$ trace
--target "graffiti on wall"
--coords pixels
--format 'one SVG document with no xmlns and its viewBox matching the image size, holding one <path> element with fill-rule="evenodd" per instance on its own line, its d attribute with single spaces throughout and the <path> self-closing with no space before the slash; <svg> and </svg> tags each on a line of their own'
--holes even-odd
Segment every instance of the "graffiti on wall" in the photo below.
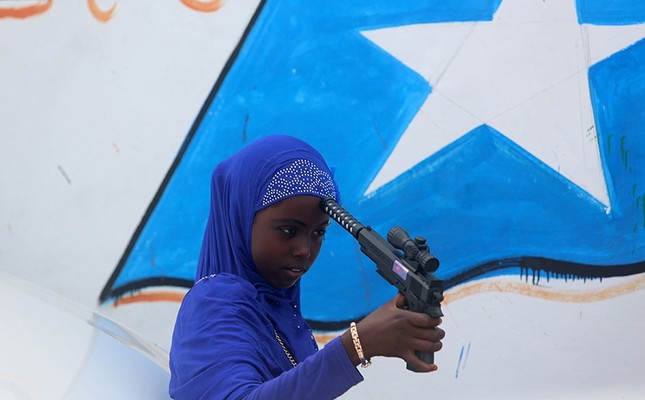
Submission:
<svg viewBox="0 0 645 400">
<path fill-rule="evenodd" d="M 17 18 L 22 19 L 29 18 L 41 15 L 49 11 L 55 0 L 5 0 L 5 4 L 0 4 L 0 18 Z M 113 18 L 119 1 L 115 0 L 106 7 L 96 0 L 87 0 L 87 5 L 89 13 L 98 21 L 105 23 Z M 193 10 L 203 12 L 211 12 L 216 11 L 224 5 L 224 0 L 212 0 L 208 1 L 190 0 L 178 0 L 187 7 Z"/>
<path fill-rule="evenodd" d="M 210 174 L 215 164 L 251 141 L 267 134 L 282 133 L 301 137 L 319 149 L 337 171 L 344 207 L 384 235 L 391 226 L 401 225 L 413 235 L 424 235 L 442 264 L 436 274 L 444 280 L 449 300 L 488 290 L 509 291 L 561 301 L 593 301 L 642 289 L 645 285 L 639 274 L 645 271 L 645 137 L 641 127 L 645 121 L 645 6 L 636 0 L 616 4 L 599 1 L 534 1 L 530 5 L 514 0 L 473 0 L 447 3 L 442 1 L 358 2 L 351 8 L 321 2 L 263 1 L 208 98 L 100 298 L 101 302 L 181 298 L 163 287 L 191 287 L 208 208 Z M 317 329 L 334 329 L 371 311 L 394 293 L 340 227 L 331 228 L 315 267 L 303 281 L 304 314 Z M 568 292 L 566 282 L 604 282 L 584 292 Z M 486 278 L 503 276 L 517 279 L 500 283 Z M 613 277 L 628 277 L 613 285 Z"/>
</svg>

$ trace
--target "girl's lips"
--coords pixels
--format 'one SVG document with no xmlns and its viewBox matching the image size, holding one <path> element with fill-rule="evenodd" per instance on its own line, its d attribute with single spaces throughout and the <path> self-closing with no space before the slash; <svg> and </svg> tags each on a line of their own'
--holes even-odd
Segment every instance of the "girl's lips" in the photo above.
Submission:
<svg viewBox="0 0 645 400">
<path fill-rule="evenodd" d="M 298 279 L 299 278 L 307 272 L 308 268 L 304 267 L 292 267 L 290 268 L 285 268 L 285 270 L 289 276 L 290 276 L 294 279 Z"/>
</svg>

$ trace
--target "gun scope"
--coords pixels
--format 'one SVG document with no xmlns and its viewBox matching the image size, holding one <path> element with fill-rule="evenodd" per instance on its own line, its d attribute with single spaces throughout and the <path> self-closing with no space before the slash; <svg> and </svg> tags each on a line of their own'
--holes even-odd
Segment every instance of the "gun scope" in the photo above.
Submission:
<svg viewBox="0 0 645 400">
<path fill-rule="evenodd" d="M 421 237 L 416 237 L 413 241 L 407 232 L 402 227 L 394 227 L 387 233 L 387 241 L 394 247 L 404 252 L 405 258 L 416 261 L 421 269 L 426 272 L 435 272 L 439 266 L 439 261 L 430 252 L 425 238 Z"/>
</svg>

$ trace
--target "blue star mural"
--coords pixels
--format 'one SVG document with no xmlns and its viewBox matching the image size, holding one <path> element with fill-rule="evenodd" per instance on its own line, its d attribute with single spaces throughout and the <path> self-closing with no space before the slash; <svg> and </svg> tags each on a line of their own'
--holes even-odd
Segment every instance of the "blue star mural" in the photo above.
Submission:
<svg viewBox="0 0 645 400">
<path fill-rule="evenodd" d="M 433 89 L 431 83 L 359 33 L 365 30 L 421 23 L 491 20 L 500 6 L 500 0 L 428 1 L 354 1 L 351 6 L 319 1 L 268 0 L 261 3 L 239 45 L 214 87 L 117 267 L 100 296 L 102 303 L 141 289 L 159 286 L 191 287 L 208 210 L 211 171 L 218 162 L 260 136 L 279 133 L 300 137 L 315 146 L 335 169 L 345 208 L 364 224 L 372 226 L 384 236 L 393 225 L 403 226 L 412 236 L 423 235 L 442 264 L 437 272 L 447 290 L 470 281 L 497 275 L 512 275 L 535 284 L 552 279 L 599 279 L 645 272 L 645 135 L 641 127 L 645 125 L 645 40 L 637 43 L 590 67 L 588 77 L 601 161 L 611 203 L 609 208 L 489 125 L 481 124 L 372 193 L 365 192 Z M 373 310 L 393 295 L 395 291 L 375 272 L 374 265 L 361 254 L 352 236 L 333 224 L 315 266 L 303 279 L 303 312 L 315 328 L 334 329 Z M 645 23 L 645 5 L 639 0 L 615 2 L 579 0 L 576 7 L 579 24 L 620 25 Z"/>
</svg>

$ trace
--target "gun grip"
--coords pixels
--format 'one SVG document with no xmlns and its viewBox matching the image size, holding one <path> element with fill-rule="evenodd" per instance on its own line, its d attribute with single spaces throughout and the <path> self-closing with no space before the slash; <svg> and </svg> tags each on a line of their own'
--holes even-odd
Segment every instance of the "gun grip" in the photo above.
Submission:
<svg viewBox="0 0 645 400">
<path fill-rule="evenodd" d="M 429 364 L 434 364 L 434 352 L 427 352 L 415 351 L 415 354 L 423 361 Z M 421 312 L 421 308 L 419 306 L 417 302 L 407 300 L 410 302 L 401 308 L 416 312 Z M 406 363 L 406 368 L 411 371 L 415 372 L 419 372 L 412 367 L 409 363 Z M 443 314 L 439 311 L 442 316 Z"/>
<path fill-rule="evenodd" d="M 415 351 L 416 355 L 423 361 L 429 364 L 434 364 L 434 352 L 423 352 Z M 416 370 L 408 363 L 406 363 L 406 368 L 411 371 L 416 372 L 420 372 Z"/>
</svg>

